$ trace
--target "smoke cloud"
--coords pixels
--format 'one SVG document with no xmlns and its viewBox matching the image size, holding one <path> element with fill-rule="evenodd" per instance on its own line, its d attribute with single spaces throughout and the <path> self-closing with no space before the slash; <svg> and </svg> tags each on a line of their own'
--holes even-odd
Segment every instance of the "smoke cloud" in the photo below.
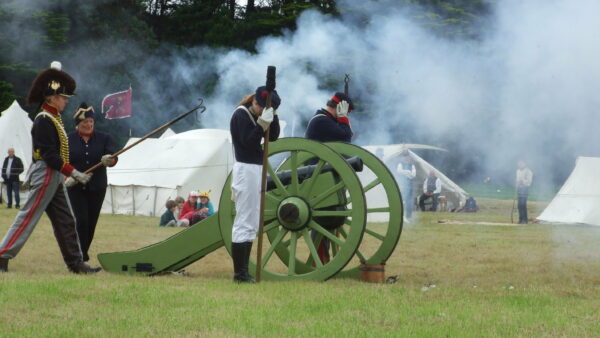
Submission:
<svg viewBox="0 0 600 338">
<path fill-rule="evenodd" d="M 344 73 L 351 73 L 350 93 L 359 108 L 350 115 L 357 144 L 424 143 L 448 148 L 451 156 L 461 157 L 463 161 L 452 161 L 457 167 L 475 161 L 480 173 L 485 176 L 513 178 L 517 158 L 525 159 L 541 181 L 563 180 L 573 167 L 576 156 L 600 156 L 600 134 L 594 130 L 599 123 L 600 53 L 600 3 L 594 0 L 498 1 L 481 23 L 479 38 L 445 38 L 435 34 L 414 19 L 414 9 L 402 3 L 393 8 L 378 2 L 346 0 L 337 3 L 343 14 L 337 18 L 310 11 L 303 13 L 297 23 L 297 31 L 285 31 L 282 36 L 262 38 L 257 44 L 255 53 L 238 50 L 214 49 L 201 46 L 185 50 L 168 46 L 159 46 L 157 56 L 149 56 L 143 64 L 130 65 L 118 50 L 125 47 L 135 54 L 135 40 L 116 47 L 105 41 L 86 42 L 81 54 L 69 57 L 76 75 L 84 78 L 107 67 L 123 66 L 134 71 L 134 92 L 145 94 L 144 105 L 182 112 L 195 104 L 198 97 L 204 97 L 207 108 L 201 123 L 207 128 L 228 128 L 230 115 L 242 97 L 264 83 L 267 65 L 277 66 L 277 90 L 283 100 L 278 114 L 288 123 L 287 135 L 303 136 L 305 122 L 323 105 L 335 90 L 342 91 Z M 88 82 L 87 95 L 122 90 L 105 83 L 95 85 Z"/>
</svg>

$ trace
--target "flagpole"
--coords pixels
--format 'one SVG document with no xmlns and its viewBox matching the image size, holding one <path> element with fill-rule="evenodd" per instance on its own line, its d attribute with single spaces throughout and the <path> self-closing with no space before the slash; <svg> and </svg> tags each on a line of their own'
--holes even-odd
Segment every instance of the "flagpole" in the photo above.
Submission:
<svg viewBox="0 0 600 338">
<path fill-rule="evenodd" d="M 202 109 L 200 113 L 202 113 L 207 109 L 203 104 L 202 98 L 200 104 L 193 108 L 189 111 L 162 125 L 135 142 L 111 155 L 112 158 L 116 157 L 130 149 L 150 137 L 167 128 L 199 109 Z M 96 169 L 102 166 L 102 162 L 99 162 L 84 172 L 87 174 L 92 172 Z"/>
</svg>

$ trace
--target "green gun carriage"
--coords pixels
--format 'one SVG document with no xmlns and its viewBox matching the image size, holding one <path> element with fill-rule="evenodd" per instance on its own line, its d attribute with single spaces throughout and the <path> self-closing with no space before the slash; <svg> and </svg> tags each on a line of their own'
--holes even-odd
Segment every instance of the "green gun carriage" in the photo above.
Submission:
<svg viewBox="0 0 600 338">
<path fill-rule="evenodd" d="M 267 280 L 313 280 L 322 281 L 334 277 L 358 277 L 360 263 L 379 265 L 384 264 L 393 252 L 400 238 L 403 222 L 402 198 L 394 176 L 380 159 L 363 148 L 345 143 L 321 143 L 302 138 L 284 138 L 269 144 L 269 158 L 264 217 L 264 238 L 262 254 L 262 279 Z M 149 275 L 178 271 L 223 246 L 231 253 L 231 240 L 232 226 L 235 216 L 235 206 L 231 198 L 231 174 L 223 187 L 217 213 L 161 242 L 131 251 L 98 254 L 98 258 L 105 271 L 128 274 Z M 329 238 L 332 253 L 330 261 L 324 264 L 320 260 L 316 249 L 323 238 Z M 386 195 L 387 205 L 369 207 L 365 193 L 378 188 L 378 193 Z M 367 215 L 371 213 L 385 213 L 385 223 L 367 223 Z M 253 275 L 257 267 L 251 258 L 249 270 Z"/>
</svg>

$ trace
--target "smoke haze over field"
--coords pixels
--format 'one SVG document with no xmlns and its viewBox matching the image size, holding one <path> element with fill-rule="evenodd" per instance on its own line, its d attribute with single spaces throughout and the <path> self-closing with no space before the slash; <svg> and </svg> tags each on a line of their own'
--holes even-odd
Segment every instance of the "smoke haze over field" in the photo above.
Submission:
<svg viewBox="0 0 600 338">
<path fill-rule="evenodd" d="M 144 64 L 131 65 L 117 53 L 124 46 L 107 48 L 108 41 L 85 42 L 95 46 L 64 61 L 66 68 L 79 78 L 85 78 L 118 62 L 135 71 L 134 92 L 146 94 L 145 106 L 166 107 L 179 113 L 194 105 L 197 97 L 204 97 L 208 109 L 202 119 L 203 127 L 228 128 L 229 117 L 238 100 L 265 81 L 266 66 L 277 66 L 277 89 L 282 98 L 281 117 L 290 125 L 296 124 L 295 135 L 303 135 L 303 125 L 332 94 L 325 81 L 337 80 L 336 90 L 342 90 L 344 73 L 351 73 L 350 93 L 360 107 L 351 115 L 356 143 L 364 145 L 406 142 L 430 144 L 448 148 L 451 156 L 460 156 L 459 167 L 476 160 L 479 173 L 486 176 L 512 177 L 518 158 L 525 158 L 541 180 L 564 178 L 573 166 L 576 155 L 600 156 L 600 134 L 594 130 L 600 121 L 597 111 L 600 106 L 600 21 L 596 19 L 600 10 L 600 3 L 592 0 L 499 1 L 483 23 L 479 40 L 448 39 L 433 34 L 414 19 L 414 9 L 401 5 L 395 8 L 368 1 L 349 0 L 337 2 L 343 15 L 337 19 L 312 11 L 305 12 L 298 21 L 296 31 L 259 40 L 256 54 L 238 50 L 211 49 L 201 46 L 184 51 L 161 45 L 159 56 L 150 56 Z M 84 93 L 99 96 L 122 89 L 108 83 L 88 83 L 82 84 Z M 461 169 L 449 168 L 450 174 L 462 175 Z M 210 92 L 202 92 L 209 82 L 214 84 Z M 135 41 L 126 47 L 134 50 Z"/>
</svg>

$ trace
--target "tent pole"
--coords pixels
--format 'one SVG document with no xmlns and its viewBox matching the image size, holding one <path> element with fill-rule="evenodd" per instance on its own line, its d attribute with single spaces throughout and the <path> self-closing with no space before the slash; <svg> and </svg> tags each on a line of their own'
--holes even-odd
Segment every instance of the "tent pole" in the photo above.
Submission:
<svg viewBox="0 0 600 338">
<path fill-rule="evenodd" d="M 111 200 L 111 210 L 113 215 L 115 214 L 114 197 L 114 190 L 112 185 L 109 185 Z"/>
<path fill-rule="evenodd" d="M 157 193 L 158 188 L 159 187 L 155 186 L 154 196 L 153 207 L 153 215 L 151 216 L 156 216 L 156 209 Z"/>
<path fill-rule="evenodd" d="M 136 213 L 135 202 L 135 189 L 134 185 L 131 185 L 132 193 L 132 204 L 133 202 L 132 209 L 132 210 L 134 217 Z"/>
</svg>

